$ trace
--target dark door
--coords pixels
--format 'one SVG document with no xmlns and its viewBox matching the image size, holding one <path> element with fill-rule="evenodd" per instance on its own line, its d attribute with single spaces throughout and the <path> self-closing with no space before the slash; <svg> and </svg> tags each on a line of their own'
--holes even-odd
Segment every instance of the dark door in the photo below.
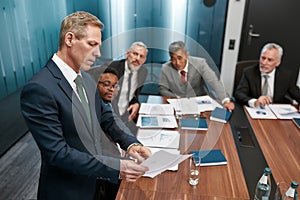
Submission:
<svg viewBox="0 0 300 200">
<path fill-rule="evenodd" d="M 246 60 L 259 59 L 260 51 L 263 45 L 269 42 L 274 42 L 280 44 L 283 48 L 284 51 L 281 66 L 288 70 L 292 70 L 297 77 L 300 64 L 300 11 L 299 13 L 300 4 L 300 0 L 247 0 L 246 5 L 242 34 L 239 57 L 238 61 Z"/>
</svg>

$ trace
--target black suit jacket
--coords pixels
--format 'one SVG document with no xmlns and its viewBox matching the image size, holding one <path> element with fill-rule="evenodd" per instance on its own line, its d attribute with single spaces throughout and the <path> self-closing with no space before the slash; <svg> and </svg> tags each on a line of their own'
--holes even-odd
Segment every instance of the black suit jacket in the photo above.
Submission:
<svg viewBox="0 0 300 200">
<path fill-rule="evenodd" d="M 110 108 L 103 103 L 96 87 L 96 84 L 88 74 L 82 72 L 83 81 L 90 107 L 93 127 L 90 127 L 82 105 L 72 88 L 55 63 L 50 59 L 45 67 L 26 84 L 23 89 L 21 95 L 21 106 L 23 115 L 32 134 L 41 152 L 41 167 L 38 194 L 38 199 L 53 199 L 72 200 L 93 199 L 95 193 L 96 179 L 99 178 L 112 182 L 118 182 L 120 162 L 119 154 L 114 144 L 110 143 L 111 140 L 118 142 L 123 149 L 126 149 L 131 143 L 138 142 L 136 138 L 132 136 L 128 128 L 118 122 L 121 121 L 114 117 Z"/>
<path fill-rule="evenodd" d="M 142 65 L 138 71 L 138 77 L 137 75 L 138 81 L 138 86 L 135 92 L 135 93 L 134 97 L 130 100 L 129 105 L 136 104 L 134 103 L 139 103 L 138 98 L 138 96 L 142 88 L 147 76 L 147 71 L 146 67 L 143 66 Z M 121 90 L 123 81 L 123 77 L 125 72 L 125 64 L 126 60 L 124 59 L 119 61 L 114 61 L 107 67 L 109 68 L 113 68 L 118 74 L 119 82 L 120 86 L 120 90 Z M 115 98 L 112 103 L 114 107 L 115 112 L 118 114 L 119 114 L 119 109 L 118 111 L 117 107 L 120 97 L 120 91 L 117 96 Z"/>
<path fill-rule="evenodd" d="M 238 103 L 245 105 L 248 105 L 248 101 L 253 98 L 259 98 L 261 95 L 261 74 L 259 69 L 259 65 L 249 67 L 244 70 L 243 75 L 235 93 L 235 97 Z M 277 67 L 275 72 L 274 89 L 273 103 L 291 103 L 290 98 L 295 99 L 300 104 L 300 89 L 296 85 L 296 80 L 291 80 L 291 77 L 289 73 Z"/>
</svg>

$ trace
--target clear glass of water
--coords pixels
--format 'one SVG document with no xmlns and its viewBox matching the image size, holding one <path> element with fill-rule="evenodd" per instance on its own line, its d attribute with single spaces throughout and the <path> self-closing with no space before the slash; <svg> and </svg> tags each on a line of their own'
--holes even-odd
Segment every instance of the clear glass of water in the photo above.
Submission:
<svg viewBox="0 0 300 200">
<path fill-rule="evenodd" d="M 198 156 L 194 156 L 194 155 L 190 157 L 189 164 L 189 184 L 193 186 L 196 186 L 199 182 L 200 172 L 200 168 L 201 158 Z"/>
</svg>

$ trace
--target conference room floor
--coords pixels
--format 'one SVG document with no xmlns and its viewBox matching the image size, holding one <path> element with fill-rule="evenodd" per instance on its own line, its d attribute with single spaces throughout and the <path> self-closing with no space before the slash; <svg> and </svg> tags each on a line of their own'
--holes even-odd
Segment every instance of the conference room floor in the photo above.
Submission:
<svg viewBox="0 0 300 200">
<path fill-rule="evenodd" d="M 36 199 L 38 182 L 40 166 L 40 157 L 38 148 L 31 135 L 32 134 L 28 133 L 24 136 L 13 146 L 0 158 L 0 200 L 18 200 L 16 199 L 31 200 Z"/>
</svg>

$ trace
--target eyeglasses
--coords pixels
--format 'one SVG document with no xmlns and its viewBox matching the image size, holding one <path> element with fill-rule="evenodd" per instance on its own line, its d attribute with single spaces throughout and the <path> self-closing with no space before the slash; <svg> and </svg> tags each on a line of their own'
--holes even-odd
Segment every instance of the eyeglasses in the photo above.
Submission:
<svg viewBox="0 0 300 200">
<path fill-rule="evenodd" d="M 119 84 L 111 84 L 110 82 L 106 81 L 104 82 L 98 81 L 98 84 L 102 84 L 104 88 L 105 87 L 106 88 L 119 90 L 120 87 Z"/>
</svg>

